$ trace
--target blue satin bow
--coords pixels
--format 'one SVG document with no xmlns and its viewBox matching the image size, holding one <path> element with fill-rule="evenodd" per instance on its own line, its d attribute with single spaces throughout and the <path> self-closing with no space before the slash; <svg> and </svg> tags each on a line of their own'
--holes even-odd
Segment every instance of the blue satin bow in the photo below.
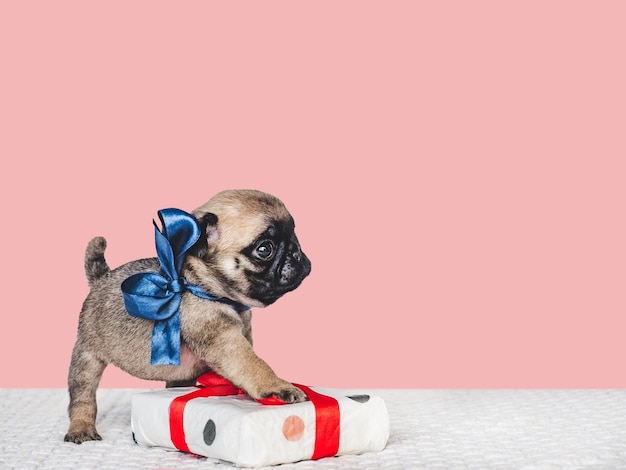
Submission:
<svg viewBox="0 0 626 470">
<path fill-rule="evenodd" d="M 218 301 L 229 304 L 239 311 L 248 311 L 249 307 L 226 298 L 217 298 L 204 292 L 200 286 L 189 284 L 182 274 L 182 269 L 187 251 L 197 242 L 201 235 L 201 231 L 194 217 L 180 209 L 165 209 L 158 212 L 163 228 L 160 232 L 154 220 L 156 249 L 161 266 L 159 273 L 138 273 L 127 278 L 121 285 L 126 309 L 130 315 L 154 321 L 151 358 L 151 365 L 180 365 L 180 320 L 179 309 L 183 292 L 188 291 L 201 298 Z"/>
</svg>

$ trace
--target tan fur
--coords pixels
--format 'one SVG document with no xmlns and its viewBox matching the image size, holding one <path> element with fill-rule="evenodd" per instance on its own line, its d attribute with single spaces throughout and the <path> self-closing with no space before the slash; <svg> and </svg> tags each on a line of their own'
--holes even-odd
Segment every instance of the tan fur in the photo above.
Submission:
<svg viewBox="0 0 626 470">
<path fill-rule="evenodd" d="M 152 321 L 129 316 L 125 309 L 119 284 L 130 275 L 139 272 L 158 272 L 159 264 L 157 259 L 137 260 L 110 271 L 104 260 L 105 240 L 100 238 L 91 241 L 86 252 L 85 266 L 91 289 L 81 311 L 77 339 L 73 352 L 68 381 L 70 396 L 69 414 L 70 424 L 65 440 L 77 443 L 101 439 L 95 428 L 96 412 L 96 390 L 105 367 L 111 363 L 139 378 L 166 381 L 168 385 L 193 384 L 200 374 L 213 370 L 227 378 L 255 399 L 275 395 L 288 402 L 302 401 L 306 398 L 299 389 L 277 377 L 270 367 L 253 352 L 252 345 L 251 311 L 239 313 L 227 304 L 201 299 L 188 292 L 183 293 L 180 309 L 182 346 L 180 366 L 150 365 Z M 265 276 L 269 278 L 275 274 L 242 253 L 273 224 L 293 225 L 287 209 L 277 198 L 261 192 L 248 190 L 222 192 L 192 213 L 199 220 L 208 213 L 217 215 L 217 226 L 206 227 L 207 247 L 205 254 L 187 257 L 183 270 L 184 275 L 190 283 L 199 285 L 216 297 L 227 297 L 247 305 L 261 307 L 265 305 L 253 288 L 252 277 Z M 281 287 L 277 296 L 296 288 L 310 270 L 310 264 L 292 231 L 283 243 L 290 251 L 278 267 L 281 274 L 295 272 L 287 287 Z"/>
</svg>

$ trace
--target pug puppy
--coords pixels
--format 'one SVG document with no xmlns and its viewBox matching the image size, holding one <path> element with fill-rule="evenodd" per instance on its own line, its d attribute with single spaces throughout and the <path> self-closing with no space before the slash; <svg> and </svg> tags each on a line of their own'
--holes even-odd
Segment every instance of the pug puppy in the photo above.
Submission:
<svg viewBox="0 0 626 470">
<path fill-rule="evenodd" d="M 72 355 L 68 381 L 70 400 L 68 411 L 70 422 L 65 441 L 77 443 L 102 439 L 96 430 L 96 391 L 103 372 L 108 364 L 113 364 L 132 375 L 143 379 L 165 381 L 167 386 L 194 385 L 197 377 L 211 370 L 222 375 L 255 399 L 275 396 L 288 403 L 300 402 L 306 399 L 302 391 L 276 375 L 266 362 L 255 354 L 252 347 L 251 310 L 239 311 L 229 304 L 200 298 L 189 292 L 183 292 L 179 310 L 181 335 L 180 365 L 151 365 L 151 341 L 154 322 L 129 315 L 125 308 L 121 287 L 122 282 L 135 273 L 160 271 L 158 258 L 136 260 L 110 271 L 104 257 L 106 240 L 99 236 L 88 243 L 85 258 L 85 269 L 90 289 L 80 314 L 77 338 Z M 294 221 L 282 202 L 274 196 L 255 190 L 222 191 L 192 213 L 204 235 L 187 253 L 181 273 L 190 284 L 196 284 L 215 297 L 224 297 L 251 307 L 265 307 L 299 286 L 311 269 L 311 263 L 301 249 L 294 231 Z"/>
</svg>

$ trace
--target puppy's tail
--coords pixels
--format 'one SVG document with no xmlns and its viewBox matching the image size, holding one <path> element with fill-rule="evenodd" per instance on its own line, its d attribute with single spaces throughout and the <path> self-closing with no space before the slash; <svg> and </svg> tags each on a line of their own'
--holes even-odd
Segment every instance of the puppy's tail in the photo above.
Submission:
<svg viewBox="0 0 626 470">
<path fill-rule="evenodd" d="M 92 287 L 95 282 L 110 271 L 110 269 L 105 259 L 104 255 L 107 245 L 106 239 L 102 237 L 95 237 L 88 243 L 85 254 L 84 265 L 89 287 Z"/>
</svg>

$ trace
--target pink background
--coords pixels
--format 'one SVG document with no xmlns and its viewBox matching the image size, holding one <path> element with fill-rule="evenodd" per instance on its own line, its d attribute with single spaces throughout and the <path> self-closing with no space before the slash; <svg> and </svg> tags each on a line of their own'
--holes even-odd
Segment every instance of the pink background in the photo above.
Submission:
<svg viewBox="0 0 626 470">
<path fill-rule="evenodd" d="M 109 240 L 108 261 L 113 266 L 154 253 L 151 221 L 158 209 L 173 206 L 191 210 L 225 188 L 259 188 L 281 197 L 296 218 L 298 235 L 313 264 L 312 274 L 299 289 L 254 316 L 256 350 L 280 375 L 292 381 L 336 387 L 624 387 L 626 287 L 626 35 L 624 2 L 369 2 L 175 2 L 121 1 L 2 2 L 0 9 L 0 131 L 2 222 L 0 246 L 3 300 L 0 387 L 64 387 L 81 304 L 88 291 L 82 267 L 84 248 L 90 237 L 101 234 Z M 110 367 L 103 378 L 104 387 L 155 387 Z"/>
</svg>

